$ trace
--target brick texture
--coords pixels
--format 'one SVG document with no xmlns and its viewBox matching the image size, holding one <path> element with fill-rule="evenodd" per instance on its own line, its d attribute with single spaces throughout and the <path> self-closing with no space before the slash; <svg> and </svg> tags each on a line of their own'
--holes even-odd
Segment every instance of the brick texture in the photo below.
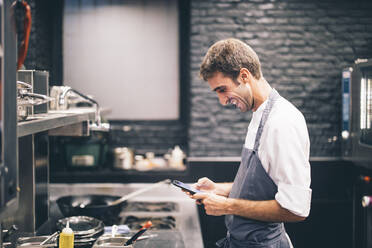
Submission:
<svg viewBox="0 0 372 248">
<path fill-rule="evenodd" d="M 251 116 L 250 112 L 242 114 L 238 110 L 221 107 L 216 96 L 208 89 L 208 85 L 199 78 L 198 73 L 200 63 L 209 46 L 221 39 L 232 37 L 241 39 L 249 44 L 257 53 L 261 61 L 264 77 L 284 97 L 294 104 L 304 115 L 307 122 L 311 143 L 311 156 L 340 156 L 339 140 L 341 116 L 341 70 L 358 58 L 372 58 L 372 1 L 307 1 L 303 0 L 277 1 L 254 0 L 246 1 L 223 0 L 217 1 L 204 1 L 192 0 L 191 5 L 191 59 L 191 109 L 189 129 L 189 156 L 239 156 Z"/>
</svg>

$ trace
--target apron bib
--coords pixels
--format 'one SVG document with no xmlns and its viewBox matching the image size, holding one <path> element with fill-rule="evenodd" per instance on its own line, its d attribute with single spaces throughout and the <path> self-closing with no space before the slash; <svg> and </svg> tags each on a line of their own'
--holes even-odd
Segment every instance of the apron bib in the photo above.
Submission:
<svg viewBox="0 0 372 248">
<path fill-rule="evenodd" d="M 280 96 L 276 90 L 272 89 L 266 106 L 263 112 L 256 136 L 253 150 L 243 147 L 240 166 L 236 176 L 230 193 L 228 198 L 234 198 L 260 201 L 265 200 L 273 200 L 277 191 L 276 185 L 264 169 L 258 156 L 258 149 L 262 132 L 270 112 L 275 102 Z M 230 248 L 250 247 L 255 248 L 290 248 L 291 246 L 286 235 L 283 223 L 273 223 L 260 221 L 246 218 L 234 215 L 226 215 L 225 221 L 228 232 L 226 238 L 220 240 L 215 244 L 219 247 Z"/>
</svg>

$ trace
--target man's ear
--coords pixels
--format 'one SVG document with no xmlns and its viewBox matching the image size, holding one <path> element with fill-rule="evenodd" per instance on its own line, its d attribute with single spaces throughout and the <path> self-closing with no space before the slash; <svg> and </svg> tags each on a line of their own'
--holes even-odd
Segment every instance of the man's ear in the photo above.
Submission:
<svg viewBox="0 0 372 248">
<path fill-rule="evenodd" d="M 251 80 L 252 76 L 252 75 L 247 68 L 241 68 L 239 75 L 239 78 L 245 83 L 246 83 Z"/>
</svg>

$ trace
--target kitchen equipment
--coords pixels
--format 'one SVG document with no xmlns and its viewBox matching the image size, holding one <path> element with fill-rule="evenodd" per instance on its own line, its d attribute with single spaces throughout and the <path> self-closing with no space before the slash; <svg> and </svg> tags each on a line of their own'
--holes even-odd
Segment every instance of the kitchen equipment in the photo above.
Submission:
<svg viewBox="0 0 372 248">
<path fill-rule="evenodd" d="M 105 132 L 109 131 L 110 127 L 109 123 L 101 123 L 100 107 L 97 101 L 96 101 L 92 98 L 68 86 L 54 86 L 51 88 L 50 95 L 54 98 L 54 102 L 53 100 L 50 105 L 50 109 L 57 110 L 64 110 L 68 109 L 69 105 L 68 104 L 69 95 L 74 94 L 82 98 L 95 105 L 96 106 L 95 121 L 95 122 L 90 125 L 90 129 L 96 131 L 101 131 Z"/>
<path fill-rule="evenodd" d="M 54 99 L 51 103 L 50 101 L 50 109 L 53 110 L 64 110 L 68 109 L 68 100 L 69 94 L 70 94 L 74 93 L 70 91 L 71 89 L 71 87 L 65 86 L 52 86 L 50 90 L 50 96 Z"/>
<path fill-rule="evenodd" d="M 40 243 L 40 245 L 44 245 L 48 243 L 54 239 L 59 235 L 59 231 L 56 232 L 51 235 L 46 239 Z"/>
<path fill-rule="evenodd" d="M 44 248 L 48 248 L 57 247 L 57 243 L 55 239 L 54 242 L 49 242 L 45 244 L 42 245 L 41 243 L 49 238 L 49 236 L 35 236 L 33 237 L 22 237 L 18 238 L 16 243 L 16 247 L 29 248 L 37 248 L 35 247 Z"/>
<path fill-rule="evenodd" d="M 111 216 L 116 216 L 120 213 L 122 206 L 126 205 L 124 203 L 112 206 L 108 204 L 120 198 L 119 196 L 101 195 L 77 195 L 75 196 L 65 196 L 60 198 L 56 201 L 59 208 L 64 216 L 68 216 L 81 215 L 90 216 L 102 219 L 107 218 Z"/>
<path fill-rule="evenodd" d="M 59 248 L 73 248 L 74 246 L 74 233 L 72 229 L 71 229 L 69 225 L 69 221 L 67 221 L 66 225 L 62 230 L 59 237 Z"/>
<path fill-rule="evenodd" d="M 17 114 L 18 120 L 26 120 L 29 115 L 32 115 L 32 107 L 38 105 L 46 103 L 52 100 L 51 99 L 51 98 L 45 95 L 34 93 L 32 93 L 32 87 L 31 85 L 21 81 L 17 81 Z"/>
<path fill-rule="evenodd" d="M 2 221 L 2 227 L 4 227 L 4 223 L 9 217 L 13 217 L 19 205 L 19 191 L 17 191 L 19 183 L 18 162 L 17 156 L 18 152 L 17 122 L 16 89 L 15 85 L 16 79 L 17 54 L 16 39 L 16 34 L 14 26 L 15 21 L 14 8 L 14 1 L 0 1 L 1 22 L 0 35 L 0 102 L 0 137 L 0 179 L 1 183 L 0 192 L 1 197 L 0 202 L 0 218 Z"/>
<path fill-rule="evenodd" d="M 152 222 L 151 221 L 147 221 L 140 230 L 133 235 L 128 241 L 126 241 L 125 245 L 130 245 L 134 243 L 144 232 L 152 226 Z"/>
<path fill-rule="evenodd" d="M 35 93 L 47 96 L 49 96 L 49 72 L 47 71 L 33 70 L 18 70 L 17 73 L 17 80 L 20 81 L 24 82 L 30 85 L 31 85 L 30 93 Z M 49 108 L 49 104 L 44 103 L 46 104 L 41 104 L 33 107 L 32 110 L 32 114 L 47 113 Z"/>
<path fill-rule="evenodd" d="M 133 150 L 127 147 L 117 147 L 113 149 L 114 159 L 113 167 L 116 169 L 126 170 L 132 168 L 134 164 L 134 154 Z"/>
<path fill-rule="evenodd" d="M 95 243 L 94 242 L 93 248 L 131 248 L 134 246 L 132 245 L 124 245 L 128 240 L 128 238 L 120 237 L 99 237 Z"/>
<path fill-rule="evenodd" d="M 64 154 L 65 160 L 64 164 L 65 164 L 71 169 L 85 169 L 85 170 L 98 168 L 105 165 L 107 157 L 108 149 L 107 141 L 108 137 L 107 133 L 103 132 L 92 131 L 88 137 L 62 137 L 58 140 L 61 144 L 61 148 Z"/>
<path fill-rule="evenodd" d="M 98 237 L 102 235 L 104 231 L 104 226 L 102 221 L 88 216 L 74 216 L 70 217 L 64 218 L 57 221 L 56 226 L 59 231 L 63 230 L 67 226 L 67 222 L 73 231 L 74 235 L 74 247 L 81 246 L 90 246 L 96 241 Z"/>
<path fill-rule="evenodd" d="M 342 73 L 342 126 L 341 139 L 342 154 L 343 158 L 353 161 L 354 164 L 369 168 L 372 168 L 372 59 L 357 59 L 352 67 L 344 69 Z"/>
<path fill-rule="evenodd" d="M 164 184 L 170 184 L 171 182 L 170 178 L 165 180 L 161 181 L 151 185 L 145 188 L 137 190 L 125 196 L 121 197 L 121 198 L 109 203 L 111 206 L 119 204 L 128 200 L 129 199 L 134 197 L 143 193 L 161 186 Z"/>
<path fill-rule="evenodd" d="M 57 204 L 61 211 L 64 216 L 83 215 L 97 217 L 95 218 L 103 219 L 109 216 L 118 216 L 122 208 L 126 203 L 127 200 L 148 191 L 160 186 L 166 183 L 169 184 L 171 180 L 167 179 L 168 180 L 161 181 L 155 184 L 151 184 L 150 186 L 137 190 L 127 195 L 122 197 L 106 195 L 87 195 L 65 196 L 57 199 Z"/>
<path fill-rule="evenodd" d="M 152 230 L 164 230 L 168 229 L 168 230 L 177 228 L 176 227 L 176 220 L 174 216 L 166 215 L 168 216 L 165 216 L 151 217 L 152 226 Z M 141 228 L 144 222 L 148 220 L 150 218 L 147 216 L 139 216 L 129 215 L 124 218 L 123 223 L 123 224 L 127 225 L 130 229 L 135 229 L 137 230 Z"/>
<path fill-rule="evenodd" d="M 67 226 L 67 222 L 68 222 L 70 227 L 74 232 L 75 237 L 78 239 L 90 237 L 92 237 L 102 232 L 103 232 L 104 228 L 103 222 L 100 220 L 92 217 L 86 216 L 70 216 L 72 217 L 67 217 L 59 220 L 57 221 L 56 226 L 59 231 L 61 231 Z"/>
</svg>

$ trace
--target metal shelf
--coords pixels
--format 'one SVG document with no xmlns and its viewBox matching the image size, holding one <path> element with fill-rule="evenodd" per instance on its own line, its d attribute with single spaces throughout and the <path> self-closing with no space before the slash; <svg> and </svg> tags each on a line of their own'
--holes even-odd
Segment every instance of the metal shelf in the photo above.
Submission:
<svg viewBox="0 0 372 248">
<path fill-rule="evenodd" d="M 95 108 L 80 108 L 78 109 L 72 109 L 61 111 L 50 111 L 44 114 L 36 114 L 27 118 L 29 119 L 18 123 L 18 137 L 21 137 L 61 127 L 78 123 L 90 120 L 94 120 L 95 116 Z"/>
</svg>

